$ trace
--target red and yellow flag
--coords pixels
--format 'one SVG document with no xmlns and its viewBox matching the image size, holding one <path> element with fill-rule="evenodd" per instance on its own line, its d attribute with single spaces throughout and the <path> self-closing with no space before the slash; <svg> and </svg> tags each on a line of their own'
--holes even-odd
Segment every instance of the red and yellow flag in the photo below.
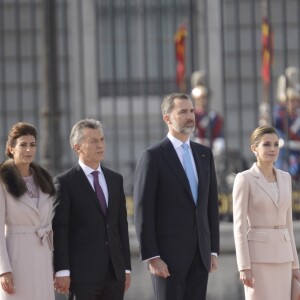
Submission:
<svg viewBox="0 0 300 300">
<path fill-rule="evenodd" d="M 185 40 L 187 35 L 187 31 L 185 25 L 181 25 L 175 34 L 174 39 L 175 47 L 175 51 L 177 63 L 176 70 L 176 81 L 178 86 L 179 86 L 182 90 L 185 85 Z"/>
<path fill-rule="evenodd" d="M 261 38 L 262 46 L 262 57 L 261 74 L 264 84 L 268 85 L 270 82 L 270 71 L 271 65 L 273 62 L 273 34 L 272 29 L 267 17 L 265 16 L 264 15 L 262 22 L 262 40 Z"/>
</svg>

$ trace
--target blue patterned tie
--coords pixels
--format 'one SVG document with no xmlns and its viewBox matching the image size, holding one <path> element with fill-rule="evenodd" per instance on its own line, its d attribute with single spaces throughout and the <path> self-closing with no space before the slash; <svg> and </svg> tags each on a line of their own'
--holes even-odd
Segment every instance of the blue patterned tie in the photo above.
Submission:
<svg viewBox="0 0 300 300">
<path fill-rule="evenodd" d="M 195 204 L 197 202 L 198 194 L 198 185 L 197 180 L 195 175 L 191 158 L 190 154 L 189 147 L 187 144 L 183 143 L 182 145 L 183 149 L 183 163 L 185 171 L 189 181 L 190 186 L 194 200 Z"/>
</svg>

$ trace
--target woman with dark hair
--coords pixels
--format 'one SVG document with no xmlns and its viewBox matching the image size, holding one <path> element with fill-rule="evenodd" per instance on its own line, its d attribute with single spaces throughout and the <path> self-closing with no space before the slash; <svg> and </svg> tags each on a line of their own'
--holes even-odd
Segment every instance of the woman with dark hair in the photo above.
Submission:
<svg viewBox="0 0 300 300">
<path fill-rule="evenodd" d="M 21 122 L 14 124 L 9 133 L 5 152 L 8 159 L 0 165 L 0 281 L 1 285 L 0 292 L 0 300 L 54 300 L 54 294 L 52 260 L 52 230 L 51 225 L 53 214 L 53 198 L 55 190 L 51 177 L 47 171 L 33 162 L 36 152 L 36 145 L 37 133 L 35 127 L 27 123 Z"/>
</svg>

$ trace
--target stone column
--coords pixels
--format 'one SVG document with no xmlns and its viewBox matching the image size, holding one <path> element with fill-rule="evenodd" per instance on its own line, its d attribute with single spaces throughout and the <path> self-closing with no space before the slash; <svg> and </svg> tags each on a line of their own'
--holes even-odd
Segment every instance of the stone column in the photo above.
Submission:
<svg viewBox="0 0 300 300">
<path fill-rule="evenodd" d="M 222 86 L 222 64 L 221 45 L 222 41 L 221 38 L 220 1 L 218 0 L 207 0 L 208 12 L 208 18 L 209 40 L 209 45 L 210 77 L 210 83 L 212 91 L 212 98 L 211 107 L 222 114 L 223 112 L 223 108 L 222 101 L 223 103 Z"/>
<path fill-rule="evenodd" d="M 80 119 L 88 117 L 97 118 L 99 109 L 98 103 L 98 86 L 97 69 L 96 36 L 97 32 L 96 23 L 96 8 L 93 0 L 87 0 L 81 1 L 69 0 L 68 4 L 69 6 L 70 42 L 70 53 L 71 57 L 70 61 L 71 95 L 72 123 L 76 122 Z"/>
</svg>

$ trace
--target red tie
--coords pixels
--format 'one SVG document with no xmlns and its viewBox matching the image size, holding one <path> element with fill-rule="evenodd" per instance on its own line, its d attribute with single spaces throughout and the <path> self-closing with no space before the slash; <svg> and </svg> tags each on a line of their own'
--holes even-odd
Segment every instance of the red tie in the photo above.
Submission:
<svg viewBox="0 0 300 300">
<path fill-rule="evenodd" d="M 107 208 L 106 199 L 105 201 L 105 196 L 101 187 L 99 183 L 98 175 L 99 171 L 94 171 L 91 173 L 93 176 L 93 181 L 94 187 L 96 194 L 101 206 L 102 210 L 104 214 L 105 216 L 106 214 Z"/>
</svg>

